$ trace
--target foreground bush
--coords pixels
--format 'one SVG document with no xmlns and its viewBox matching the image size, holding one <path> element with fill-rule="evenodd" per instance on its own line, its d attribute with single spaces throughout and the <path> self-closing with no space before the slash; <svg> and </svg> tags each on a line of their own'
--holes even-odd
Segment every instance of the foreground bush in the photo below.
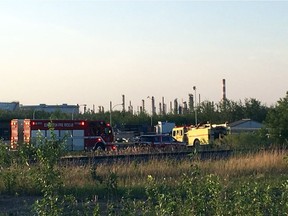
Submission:
<svg viewBox="0 0 288 216">
<path fill-rule="evenodd" d="M 175 186 L 171 188 L 165 184 L 165 179 L 163 180 L 163 184 L 156 184 L 152 176 L 147 177 L 149 184 L 146 190 L 147 194 L 147 200 L 138 202 L 135 206 L 134 213 L 139 213 L 139 206 L 143 215 L 181 215 L 185 216 L 192 215 L 285 215 L 288 211 L 288 180 L 284 181 L 279 187 L 272 187 L 269 185 L 260 185 L 255 182 L 249 183 L 245 183 L 233 188 L 224 188 L 218 176 L 210 175 L 201 176 L 197 169 L 196 169 L 188 175 L 184 175 L 182 179 L 179 183 L 175 182 Z"/>
</svg>

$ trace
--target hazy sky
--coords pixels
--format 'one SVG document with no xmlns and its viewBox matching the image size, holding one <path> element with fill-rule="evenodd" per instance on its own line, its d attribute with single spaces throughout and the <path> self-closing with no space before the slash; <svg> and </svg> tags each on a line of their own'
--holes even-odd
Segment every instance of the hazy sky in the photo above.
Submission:
<svg viewBox="0 0 288 216">
<path fill-rule="evenodd" d="M 222 78 L 226 79 L 227 98 L 236 101 L 254 97 L 267 105 L 273 104 L 285 96 L 288 89 L 288 1 L 152 1 L 79 1 L 50 0 L 28 1 L 0 0 L 0 44 L 1 102 L 18 101 L 26 106 L 43 103 L 51 105 L 64 103 L 73 104 L 87 104 L 90 108 L 101 105 L 108 109 L 110 100 L 114 105 L 122 102 L 122 94 L 126 95 L 126 105 L 131 101 L 135 111 L 145 98 L 147 110 L 152 105 L 147 96 L 155 96 L 157 106 L 163 96 L 167 105 L 177 97 L 179 102 L 188 100 L 188 94 L 193 92 L 193 86 L 197 86 L 197 94 L 201 94 L 201 100 L 220 102 L 222 95 Z"/>
</svg>

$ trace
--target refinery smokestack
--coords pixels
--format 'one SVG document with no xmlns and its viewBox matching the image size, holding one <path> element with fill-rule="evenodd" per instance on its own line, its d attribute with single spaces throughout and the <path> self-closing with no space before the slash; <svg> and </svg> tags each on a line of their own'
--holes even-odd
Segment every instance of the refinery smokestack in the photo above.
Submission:
<svg viewBox="0 0 288 216">
<path fill-rule="evenodd" d="M 225 102 L 226 98 L 226 80 L 224 79 L 222 80 L 223 88 L 223 98 L 222 98 Z"/>
<path fill-rule="evenodd" d="M 125 95 L 122 95 L 122 100 L 123 112 L 125 112 Z"/>
<path fill-rule="evenodd" d="M 156 110 L 155 103 L 155 99 L 153 95 L 151 100 L 152 104 L 152 115 L 156 115 Z"/>
<path fill-rule="evenodd" d="M 162 108 L 163 106 L 162 110 L 162 114 L 165 115 L 166 113 L 165 104 L 164 97 L 162 97 Z"/>
<path fill-rule="evenodd" d="M 145 112 L 145 101 L 146 100 L 142 99 L 142 112 Z"/>
</svg>

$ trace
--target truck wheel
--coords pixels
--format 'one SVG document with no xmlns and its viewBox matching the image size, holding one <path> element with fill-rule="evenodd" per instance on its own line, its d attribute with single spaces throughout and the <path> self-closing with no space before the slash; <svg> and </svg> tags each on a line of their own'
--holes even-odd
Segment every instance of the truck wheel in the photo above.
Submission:
<svg viewBox="0 0 288 216">
<path fill-rule="evenodd" d="M 94 151 L 104 151 L 105 149 L 105 145 L 102 143 L 97 143 L 94 148 Z"/>
<path fill-rule="evenodd" d="M 200 148 L 200 141 L 197 139 L 195 140 L 193 145 L 196 150 L 199 150 Z"/>
<path fill-rule="evenodd" d="M 183 136 L 183 142 L 187 144 L 188 144 L 188 138 L 186 134 Z"/>
</svg>

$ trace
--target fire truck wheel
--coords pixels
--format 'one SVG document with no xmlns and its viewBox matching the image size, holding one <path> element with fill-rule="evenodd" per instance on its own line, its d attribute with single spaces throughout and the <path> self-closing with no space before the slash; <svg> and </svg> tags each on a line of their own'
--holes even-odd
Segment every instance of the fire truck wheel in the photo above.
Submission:
<svg viewBox="0 0 288 216">
<path fill-rule="evenodd" d="M 94 148 L 94 151 L 104 151 L 105 149 L 105 147 L 103 143 L 97 143 Z"/>
<path fill-rule="evenodd" d="M 195 140 L 193 145 L 196 150 L 199 150 L 200 146 L 200 141 L 197 139 Z"/>
</svg>

